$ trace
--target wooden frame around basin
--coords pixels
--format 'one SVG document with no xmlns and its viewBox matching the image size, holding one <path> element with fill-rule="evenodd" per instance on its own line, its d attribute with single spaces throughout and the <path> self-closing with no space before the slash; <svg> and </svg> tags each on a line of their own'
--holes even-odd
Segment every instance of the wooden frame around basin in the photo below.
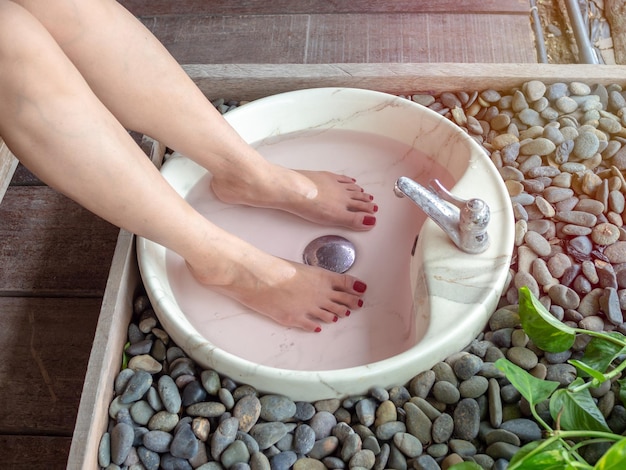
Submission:
<svg viewBox="0 0 626 470">
<path fill-rule="evenodd" d="M 208 97 L 244 100 L 250 100 L 282 92 L 312 87 L 350 87 L 371 89 L 395 94 L 424 93 L 438 94 L 445 91 L 469 91 L 489 89 L 508 90 L 521 86 L 526 81 L 538 79 L 547 83 L 580 81 L 592 85 L 598 83 L 606 84 L 616 83 L 626 86 L 626 66 L 519 64 L 341 64 L 319 65 L 185 65 L 185 70 Z M 68 469 L 97 469 L 97 452 L 101 436 L 107 427 L 108 407 L 113 395 L 113 383 L 121 364 L 123 346 L 126 341 L 127 328 L 132 314 L 133 297 L 141 284 L 136 258 L 134 236 L 122 229 L 119 236 L 108 280 L 86 375 L 67 466 Z M 0 140 L 0 169 L 4 165 L 3 160 L 12 161 L 3 154 Z M 158 160 L 162 148 L 155 147 L 153 151 L 153 160 Z"/>
</svg>

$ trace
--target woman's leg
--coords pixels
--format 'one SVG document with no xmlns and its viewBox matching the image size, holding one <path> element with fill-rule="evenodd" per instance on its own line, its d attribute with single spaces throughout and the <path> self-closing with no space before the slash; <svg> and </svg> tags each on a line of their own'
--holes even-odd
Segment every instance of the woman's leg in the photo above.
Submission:
<svg viewBox="0 0 626 470">
<path fill-rule="evenodd" d="M 94 94 L 79 72 L 39 21 L 19 5 L 7 0 L 0 0 L 0 134 L 19 159 L 43 180 L 110 222 L 172 249 L 185 258 L 198 279 L 283 324 L 315 331 L 322 322 L 330 322 L 359 306 L 364 284 L 354 278 L 299 264 L 293 264 L 266 254 L 215 226 L 195 211 L 170 187 L 117 120 Z"/>
<path fill-rule="evenodd" d="M 76 66 L 100 99 L 125 127 L 145 133 L 195 160 L 213 174 L 213 190 L 225 202 L 271 207 L 286 210 L 318 223 L 348 227 L 357 230 L 369 230 L 375 223 L 374 211 L 378 208 L 351 178 L 326 172 L 296 172 L 270 164 L 242 140 L 224 120 L 155 37 L 135 18 L 114 0 L 13 0 L 21 4 L 42 22 Z"/>
</svg>

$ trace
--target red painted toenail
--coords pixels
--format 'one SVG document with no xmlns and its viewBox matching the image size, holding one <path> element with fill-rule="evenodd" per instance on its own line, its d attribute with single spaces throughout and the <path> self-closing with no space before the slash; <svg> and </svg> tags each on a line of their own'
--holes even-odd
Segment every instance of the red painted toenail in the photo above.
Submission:
<svg viewBox="0 0 626 470">
<path fill-rule="evenodd" d="M 349 317 L 351 315 L 351 311 L 349 310 L 347 310 L 345 314 L 346 317 Z"/>
<path fill-rule="evenodd" d="M 379 206 L 378 205 L 374 205 L 373 210 L 375 212 L 377 212 L 379 210 Z"/>
<path fill-rule="evenodd" d="M 353 285 L 354 290 L 357 292 L 361 293 L 365 292 L 366 288 L 367 288 L 366 284 L 360 281 L 355 281 Z"/>
<path fill-rule="evenodd" d="M 358 302 L 358 306 L 361 307 L 363 306 L 363 300 L 359 299 Z"/>
<path fill-rule="evenodd" d="M 369 199 L 371 202 L 374 198 L 374 196 L 372 195 L 371 196 L 370 194 Z"/>
<path fill-rule="evenodd" d="M 335 316 L 332 321 L 335 322 L 337 322 L 339 317 L 337 316 Z"/>
<path fill-rule="evenodd" d="M 318 333 L 322 331 L 321 327 L 317 327 L 315 330 L 315 333 Z"/>
<path fill-rule="evenodd" d="M 376 218 L 372 216 L 365 216 L 363 220 L 363 225 L 370 226 L 371 226 L 375 225 L 376 221 Z"/>
</svg>

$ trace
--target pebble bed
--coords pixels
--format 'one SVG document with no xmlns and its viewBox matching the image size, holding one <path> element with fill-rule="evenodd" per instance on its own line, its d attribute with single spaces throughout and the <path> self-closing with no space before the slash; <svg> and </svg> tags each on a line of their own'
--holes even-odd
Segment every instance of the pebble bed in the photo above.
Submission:
<svg viewBox="0 0 626 470">
<path fill-rule="evenodd" d="M 548 354 L 535 347 L 521 328 L 516 308 L 518 287 L 527 286 L 557 319 L 586 330 L 626 332 L 626 231 L 624 227 L 626 182 L 622 173 L 626 168 L 626 95 L 618 85 L 588 87 L 585 83 L 546 83 L 532 81 L 511 92 L 487 91 L 405 96 L 453 120 L 484 148 L 498 169 L 509 191 L 515 215 L 515 245 L 509 279 L 499 306 L 484 331 L 464 349 L 410 380 L 407 384 L 389 389 L 374 388 L 365 396 L 309 402 L 296 402 L 279 395 L 262 395 L 249 385 L 236 383 L 214 371 L 200 369 L 162 330 L 145 294 L 135 298 L 135 317 L 128 329 L 127 365 L 115 379 L 115 396 L 109 407 L 109 430 L 102 436 L 98 457 L 100 467 L 108 469 L 297 470 L 354 469 L 441 470 L 468 459 L 487 469 L 501 470 L 522 445 L 542 438 L 541 429 L 531 416 L 526 402 L 493 363 L 503 356 L 535 376 L 568 385 L 578 373 L 566 360 L 581 357 L 589 338 L 580 334 L 570 351 Z M 591 391 L 613 432 L 626 432 L 626 411 L 610 381 Z M 607 449 L 602 444 L 586 447 L 586 458 L 593 463 Z M 214 103 L 222 113 L 239 104 L 220 100 Z M 547 409 L 541 410 L 542 419 L 552 422 Z"/>
</svg>

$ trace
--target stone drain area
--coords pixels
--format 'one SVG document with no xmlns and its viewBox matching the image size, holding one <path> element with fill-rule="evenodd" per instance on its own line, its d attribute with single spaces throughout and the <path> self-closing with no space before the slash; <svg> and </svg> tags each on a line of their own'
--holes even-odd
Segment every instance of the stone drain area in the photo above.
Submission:
<svg viewBox="0 0 626 470">
<path fill-rule="evenodd" d="M 135 317 L 128 329 L 127 365 L 116 378 L 108 432 L 103 435 L 98 456 L 101 468 L 235 470 L 381 469 L 445 469 L 469 459 L 486 469 L 504 469 L 521 445 L 542 438 L 541 428 L 531 417 L 526 402 L 493 363 L 503 356 L 535 376 L 568 385 L 576 378 L 576 369 L 566 360 L 580 357 L 589 339 L 582 334 L 564 354 L 545 353 L 532 344 L 520 326 L 516 308 L 518 287 L 527 286 L 555 317 L 571 325 L 592 331 L 625 331 L 626 287 L 626 230 L 624 226 L 626 181 L 622 173 L 626 168 L 626 99 L 620 85 L 590 87 L 583 83 L 558 83 L 547 86 L 537 80 L 510 92 L 486 91 L 405 96 L 453 120 L 485 148 L 505 181 L 515 213 L 516 237 L 509 284 L 486 329 L 469 346 L 403 385 L 387 390 L 375 388 L 366 396 L 310 403 L 293 401 L 279 395 L 262 395 L 248 385 L 238 384 L 210 370 L 202 370 L 162 331 L 145 295 L 135 299 Z M 626 431 L 626 411 L 612 383 L 608 382 L 591 391 L 613 432 L 620 434 Z M 599 444 L 587 447 L 582 454 L 593 464 L 607 448 Z M 217 101 L 213 104 L 223 113 L 241 103 Z M 548 410 L 542 410 L 542 420 L 552 422 Z"/>
</svg>

